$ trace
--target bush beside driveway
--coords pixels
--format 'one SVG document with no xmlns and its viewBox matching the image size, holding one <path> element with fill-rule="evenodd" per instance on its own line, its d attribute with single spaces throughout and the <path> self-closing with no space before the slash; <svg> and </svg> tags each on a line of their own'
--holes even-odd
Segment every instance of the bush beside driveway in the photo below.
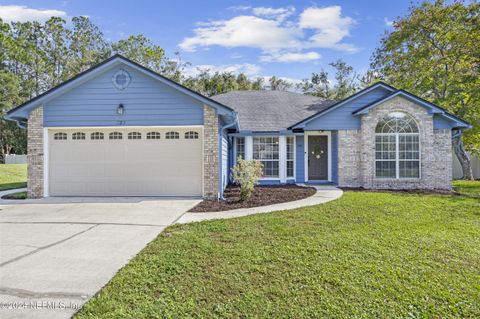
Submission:
<svg viewBox="0 0 480 319">
<path fill-rule="evenodd" d="M 110 283 L 77 314 L 77 318 L 127 317 L 138 318 L 173 317 L 333 317 L 341 318 L 402 317 L 480 317 L 480 277 L 480 201 L 473 196 L 429 195 L 362 192 L 346 192 L 342 198 L 322 205 L 228 220 L 210 221 L 169 227 L 113 278 Z M 477 188 L 470 191 L 480 193 L 480 183 L 476 182 Z"/>
</svg>

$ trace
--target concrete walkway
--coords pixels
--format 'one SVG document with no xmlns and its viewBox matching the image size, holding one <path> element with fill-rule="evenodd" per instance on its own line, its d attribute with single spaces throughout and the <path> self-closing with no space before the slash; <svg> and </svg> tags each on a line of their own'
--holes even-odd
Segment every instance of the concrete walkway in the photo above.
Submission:
<svg viewBox="0 0 480 319">
<path fill-rule="evenodd" d="M 217 212 L 208 212 L 202 213 L 192 212 L 188 212 L 182 215 L 176 222 L 182 224 L 194 222 L 217 219 L 225 219 L 245 216 L 254 214 L 267 213 L 275 211 L 294 209 L 297 208 L 316 205 L 328 202 L 336 199 L 342 196 L 343 191 L 333 186 L 325 185 L 310 185 L 317 189 L 317 193 L 312 196 L 301 200 L 265 206 Z"/>
</svg>

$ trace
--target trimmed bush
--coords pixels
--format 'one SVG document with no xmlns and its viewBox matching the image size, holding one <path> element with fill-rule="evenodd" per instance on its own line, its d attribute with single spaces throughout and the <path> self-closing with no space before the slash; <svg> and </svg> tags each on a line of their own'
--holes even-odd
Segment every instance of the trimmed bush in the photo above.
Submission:
<svg viewBox="0 0 480 319">
<path fill-rule="evenodd" d="M 262 177 L 262 173 L 263 165 L 259 161 L 253 160 L 245 160 L 238 157 L 236 165 L 232 169 L 232 178 L 235 183 L 239 184 L 240 188 L 240 198 L 242 201 L 248 199 L 252 195 L 254 188 L 258 181 Z"/>
</svg>

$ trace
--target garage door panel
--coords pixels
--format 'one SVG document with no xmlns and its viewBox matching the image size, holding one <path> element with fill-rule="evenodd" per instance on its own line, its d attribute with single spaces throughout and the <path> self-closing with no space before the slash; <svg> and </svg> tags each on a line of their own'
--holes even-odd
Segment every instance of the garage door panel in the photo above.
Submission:
<svg viewBox="0 0 480 319">
<path fill-rule="evenodd" d="M 94 129 L 50 130 L 49 165 L 49 177 L 50 195 L 55 196 L 201 196 L 203 187 L 202 178 L 202 132 L 198 128 L 192 129 L 171 129 L 153 128 L 141 129 Z M 199 134 L 199 139 L 184 139 L 184 131 L 196 130 Z M 179 131 L 180 139 L 172 140 L 165 139 L 166 131 Z M 161 132 L 161 139 L 146 140 L 146 133 L 152 131 Z M 67 132 L 68 136 L 67 140 L 53 140 L 53 134 L 60 131 Z M 86 140 L 72 140 L 70 134 L 74 132 L 85 132 Z M 122 140 L 109 140 L 109 133 L 114 131 L 120 132 L 124 135 Z M 89 135 L 93 132 L 103 132 L 105 140 L 92 140 Z M 132 140 L 128 139 L 128 133 L 133 131 L 140 132 L 143 139 Z"/>
</svg>

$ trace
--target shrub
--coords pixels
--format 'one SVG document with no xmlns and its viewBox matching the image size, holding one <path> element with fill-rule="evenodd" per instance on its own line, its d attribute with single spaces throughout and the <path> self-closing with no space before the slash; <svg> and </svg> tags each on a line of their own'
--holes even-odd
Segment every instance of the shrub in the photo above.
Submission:
<svg viewBox="0 0 480 319">
<path fill-rule="evenodd" d="M 253 160 L 245 160 L 238 157 L 236 165 L 232 169 L 232 178 L 234 182 L 240 185 L 240 198 L 242 201 L 248 199 L 251 195 L 253 193 L 254 187 L 262 176 L 262 172 L 263 166 L 259 161 Z"/>
</svg>

